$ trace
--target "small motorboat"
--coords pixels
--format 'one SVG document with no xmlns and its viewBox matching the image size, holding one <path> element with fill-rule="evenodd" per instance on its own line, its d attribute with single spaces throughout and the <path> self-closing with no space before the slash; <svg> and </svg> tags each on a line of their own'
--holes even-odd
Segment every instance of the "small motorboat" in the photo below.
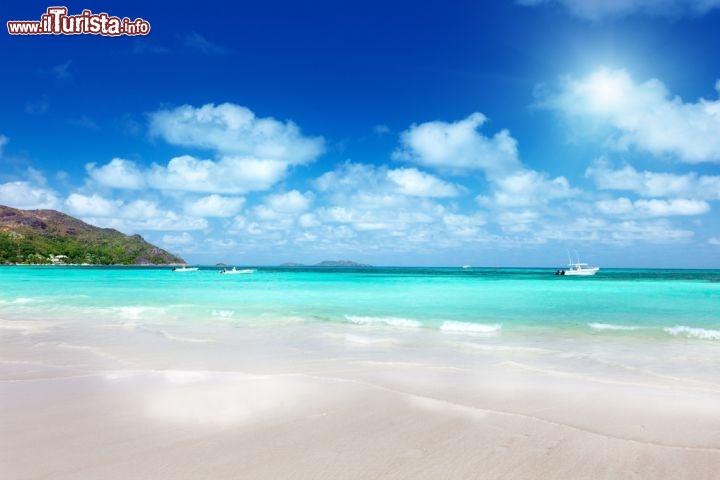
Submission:
<svg viewBox="0 0 720 480">
<path fill-rule="evenodd" d="M 231 268 L 233 269 L 222 269 L 219 274 L 249 274 L 253 273 L 257 270 L 255 269 L 238 269 L 235 267 Z"/>
<path fill-rule="evenodd" d="M 174 267 L 171 271 L 178 272 L 189 272 L 198 271 L 200 267 L 192 267 L 183 266 L 179 267 Z"/>
</svg>

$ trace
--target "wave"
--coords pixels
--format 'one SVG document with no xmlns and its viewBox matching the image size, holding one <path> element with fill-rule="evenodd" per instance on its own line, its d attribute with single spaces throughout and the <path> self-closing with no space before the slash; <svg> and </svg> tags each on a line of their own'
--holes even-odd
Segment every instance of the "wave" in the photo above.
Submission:
<svg viewBox="0 0 720 480">
<path fill-rule="evenodd" d="M 24 304 L 29 303 L 35 301 L 34 299 L 25 297 L 21 297 L 13 300 L 0 300 L 0 304 Z"/>
<path fill-rule="evenodd" d="M 388 326 L 406 328 L 419 328 L 422 326 L 422 322 L 418 320 L 399 317 L 379 317 L 367 316 L 345 315 L 345 319 L 352 323 L 362 325 L 372 325 L 383 324 Z"/>
<path fill-rule="evenodd" d="M 228 318 L 233 316 L 235 312 L 231 310 L 212 310 L 211 315 L 215 317 Z"/>
<path fill-rule="evenodd" d="M 611 324 L 601 323 L 589 323 L 588 326 L 595 330 L 626 331 L 631 331 L 638 330 L 641 328 L 637 326 L 631 326 Z"/>
<path fill-rule="evenodd" d="M 498 324 L 483 324 L 455 321 L 444 321 L 440 327 L 441 331 L 449 333 L 462 333 L 483 334 L 494 333 L 498 332 L 502 329 L 502 325 Z"/>
<path fill-rule="evenodd" d="M 675 336 L 684 336 L 688 338 L 695 338 L 707 340 L 720 340 L 720 330 L 715 330 L 684 326 L 677 326 L 664 328 L 664 331 Z"/>
</svg>

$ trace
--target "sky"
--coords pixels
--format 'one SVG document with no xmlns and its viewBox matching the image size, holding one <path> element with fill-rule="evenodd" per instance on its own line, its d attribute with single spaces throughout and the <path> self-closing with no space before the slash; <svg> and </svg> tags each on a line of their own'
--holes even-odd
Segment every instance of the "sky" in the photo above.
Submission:
<svg viewBox="0 0 720 480">
<path fill-rule="evenodd" d="M 416 2 L 384 0 L 355 1 L 177 2 L 163 6 L 151 1 L 62 2 L 70 16 L 86 11 L 148 22 L 148 35 L 11 35 L 4 26 L 0 38 L 0 204 L 23 209 L 56 209 L 97 225 L 139 235 L 195 264 L 265 265 L 347 259 L 375 265 L 564 266 L 569 255 L 602 267 L 720 268 L 720 0 L 535 0 Z M 2 10 L 3 21 L 39 20 L 54 3 L 7 1 Z"/>
</svg>

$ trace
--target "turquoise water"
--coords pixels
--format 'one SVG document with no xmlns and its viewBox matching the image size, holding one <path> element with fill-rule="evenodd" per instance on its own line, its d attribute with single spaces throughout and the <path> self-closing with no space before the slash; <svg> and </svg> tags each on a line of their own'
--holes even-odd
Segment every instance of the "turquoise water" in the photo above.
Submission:
<svg viewBox="0 0 720 480">
<path fill-rule="evenodd" d="M 382 328 L 421 329 L 448 332 L 503 335 L 587 335 L 637 337 L 671 340 L 720 342 L 720 271 L 684 270 L 602 270 L 595 278 L 556 277 L 551 269 L 364 268 L 261 268 L 249 275 L 219 275 L 217 268 L 203 268 L 199 271 L 178 273 L 166 268 L 27 267 L 1 267 L 0 272 L 0 320 L 79 320 L 99 322 L 121 319 L 132 321 L 199 323 L 246 322 L 256 323 L 311 322 L 358 324 Z"/>
</svg>

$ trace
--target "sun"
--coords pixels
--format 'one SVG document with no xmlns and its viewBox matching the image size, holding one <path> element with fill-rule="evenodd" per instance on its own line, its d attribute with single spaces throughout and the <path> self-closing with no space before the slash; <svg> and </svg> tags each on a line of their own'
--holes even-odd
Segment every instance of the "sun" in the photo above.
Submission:
<svg viewBox="0 0 720 480">
<path fill-rule="evenodd" d="M 628 73 L 623 70 L 616 70 L 600 69 L 591 75 L 585 84 L 586 90 L 586 94 L 591 106 L 595 109 L 600 111 L 613 110 L 625 101 L 628 88 L 632 83 Z"/>
</svg>

